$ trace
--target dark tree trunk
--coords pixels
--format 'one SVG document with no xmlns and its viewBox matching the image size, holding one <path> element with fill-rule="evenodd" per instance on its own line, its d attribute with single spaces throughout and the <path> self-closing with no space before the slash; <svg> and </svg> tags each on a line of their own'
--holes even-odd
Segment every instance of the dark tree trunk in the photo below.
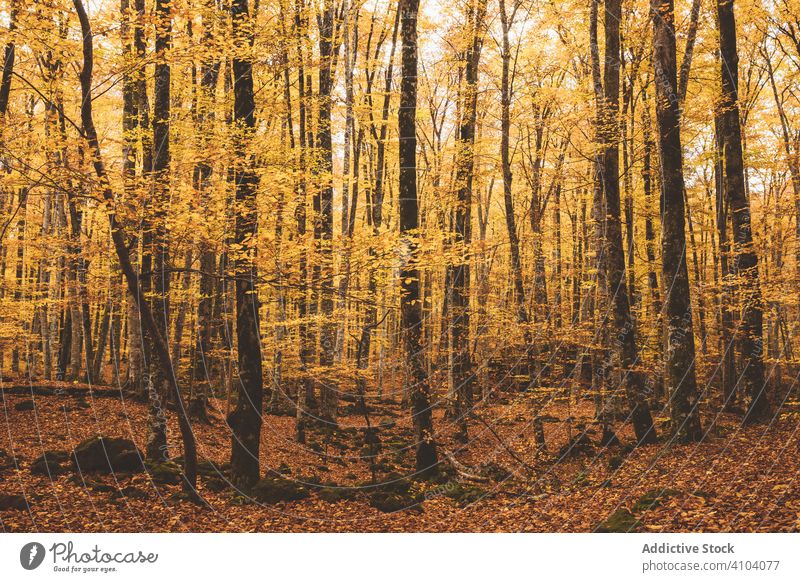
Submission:
<svg viewBox="0 0 800 582">
<path fill-rule="evenodd" d="M 531 332 L 522 269 L 519 238 L 514 211 L 512 191 L 513 176 L 512 171 L 510 143 L 511 122 L 510 117 L 510 106 L 513 89 L 510 66 L 512 56 L 509 35 L 516 9 L 508 11 L 505 0 L 500 0 L 500 15 L 503 34 L 502 48 L 501 109 L 501 161 L 502 167 L 505 219 L 509 241 L 517 322 L 522 328 L 525 355 L 529 376 L 529 385 L 533 384 L 535 365 L 533 340 Z"/>
<path fill-rule="evenodd" d="M 618 130 L 620 49 L 619 30 L 621 12 L 619 0 L 606 0 L 605 21 L 604 114 L 602 129 L 603 145 L 603 186 L 606 210 L 606 220 L 608 287 L 611 297 L 613 315 L 627 399 L 631 410 L 630 415 L 638 443 L 655 443 L 656 435 L 645 393 L 644 376 L 637 369 L 639 358 L 635 334 L 635 323 L 631 315 L 627 286 L 620 217 L 619 162 L 619 149 Z"/>
<path fill-rule="evenodd" d="M 213 278 L 217 260 L 210 239 L 204 232 L 199 243 L 199 264 L 200 268 L 199 295 L 197 309 L 197 335 L 192 364 L 193 384 L 199 386 L 194 390 L 192 408 L 203 417 L 208 397 L 212 374 L 211 352 L 212 348 L 214 285 Z M 208 145 L 209 133 L 213 131 L 214 114 L 214 95 L 219 76 L 220 61 L 207 56 L 202 61 L 200 71 L 200 88 L 197 103 L 197 132 L 199 140 L 198 151 L 203 153 Z M 203 159 L 197 163 L 194 169 L 194 186 L 199 193 L 201 204 L 206 203 L 210 196 L 210 185 L 213 168 L 211 160 Z M 206 2 L 204 6 L 203 21 L 203 42 L 210 44 L 214 39 L 214 28 L 217 18 L 215 2 Z"/>
<path fill-rule="evenodd" d="M 716 205 L 715 219 L 719 243 L 719 261 L 721 284 L 719 301 L 720 305 L 720 348 L 721 360 L 719 364 L 723 398 L 723 410 L 734 411 L 737 402 L 735 350 L 732 343 L 734 323 L 732 307 L 732 285 L 730 269 L 731 248 L 728 229 L 728 204 L 725 197 L 724 182 L 723 150 L 721 132 L 721 113 L 717 111 L 714 118 L 715 128 L 715 142 L 716 160 L 714 165 Z"/>
<path fill-rule="evenodd" d="M 319 18 L 319 52 L 320 56 L 317 142 L 320 152 L 320 159 L 317 166 L 321 180 L 319 195 L 319 204 L 316 228 L 318 246 L 317 253 L 320 294 L 320 307 L 321 315 L 319 365 L 324 368 L 332 366 L 334 361 L 335 343 L 335 325 L 332 320 L 334 303 L 333 268 L 333 155 L 331 117 L 334 63 L 338 48 L 336 37 L 337 22 L 333 0 L 325 0 L 322 13 Z M 321 400 L 320 415 L 322 420 L 332 426 L 337 425 L 338 392 L 330 375 L 322 373 L 320 395 Z"/>
<path fill-rule="evenodd" d="M 452 379 L 455 391 L 454 414 L 458 427 L 458 438 L 465 441 L 467 437 L 467 416 L 472 404 L 472 390 L 473 380 L 470 338 L 470 258 L 469 247 L 471 239 L 472 204 L 475 160 L 474 149 L 477 112 L 477 83 L 483 31 L 483 21 L 486 8 L 485 0 L 477 0 L 476 4 L 469 7 L 466 20 L 470 36 L 470 44 L 465 56 L 464 82 L 461 95 L 462 115 L 460 124 L 456 165 L 456 207 L 454 211 L 454 242 L 458 253 L 457 264 L 447 266 L 451 283 L 448 314 L 450 319 L 449 331 L 451 338 L 452 362 Z"/>
<path fill-rule="evenodd" d="M 15 61 L 15 42 L 12 40 L 6 44 L 4 49 L 2 77 L 0 80 L 0 118 L 4 118 L 6 114 L 8 107 L 12 79 Z M 11 34 L 16 30 L 17 12 L 16 7 L 12 7 L 10 14 L 9 31 Z"/>
<path fill-rule="evenodd" d="M 255 128 L 255 106 L 253 85 L 252 64 L 249 56 L 238 56 L 233 59 L 234 93 L 236 214 L 235 219 L 235 244 L 240 246 L 234 259 L 234 271 L 236 278 L 236 312 L 239 386 L 236 408 L 227 418 L 232 431 L 231 480 L 236 487 L 249 488 L 259 479 L 259 449 L 262 420 L 261 416 L 263 395 L 262 360 L 259 326 L 259 301 L 256 283 L 257 273 L 254 260 L 257 225 L 257 211 L 256 198 L 258 178 L 254 170 L 254 156 L 247 150 Z M 252 50 L 253 35 L 247 0 L 234 0 L 231 6 L 234 38 L 240 42 L 239 51 Z"/>
<path fill-rule="evenodd" d="M 168 342 L 170 313 L 169 306 L 169 250 L 167 236 L 166 215 L 169 204 L 171 95 L 170 84 L 171 75 L 168 52 L 171 46 L 172 18 L 170 0 L 155 0 L 155 49 L 154 106 L 152 123 L 153 135 L 153 199 L 151 203 L 154 210 L 154 221 L 152 234 L 153 288 L 152 310 L 160 335 Z M 156 366 L 151 366 L 151 379 L 148 383 L 149 413 L 149 431 L 146 453 L 149 459 L 168 459 L 166 416 L 164 412 L 167 380 Z"/>
<path fill-rule="evenodd" d="M 695 366 L 695 349 L 686 254 L 684 191 L 680 129 L 680 106 L 677 94 L 677 72 L 673 1 L 664 2 L 653 0 L 654 46 L 653 58 L 656 82 L 656 107 L 661 165 L 662 256 L 668 336 L 667 367 L 670 395 L 672 431 L 680 442 L 696 441 L 702 438 L 698 406 Z"/>
<path fill-rule="evenodd" d="M 416 138 L 417 74 L 417 20 L 419 0 L 401 0 L 399 8 L 401 12 L 402 68 L 400 103 L 398 114 L 399 148 L 399 225 L 402 241 L 404 260 L 400 270 L 401 292 L 401 321 L 409 378 L 408 394 L 416 443 L 416 469 L 418 473 L 426 475 L 438 473 L 438 462 L 430 399 L 430 386 L 425 365 L 421 341 L 422 318 L 420 296 L 420 275 L 416 265 L 418 246 L 419 208 L 417 195 Z"/>
<path fill-rule="evenodd" d="M 759 283 L 758 260 L 753 243 L 750 206 L 745 187 L 738 95 L 738 58 L 733 0 L 718 0 L 717 7 L 719 27 L 722 87 L 722 93 L 719 105 L 724 171 L 723 181 L 725 194 L 730 209 L 735 258 L 734 271 L 741 281 L 740 293 L 743 302 L 739 337 L 741 376 L 737 384 L 742 386 L 748 399 L 748 407 L 744 421 L 750 423 L 766 421 L 770 418 L 770 407 L 766 391 L 763 357 L 763 303 Z"/>
<path fill-rule="evenodd" d="M 311 88 L 306 89 L 306 78 L 304 66 L 303 37 L 306 24 L 303 14 L 302 0 L 295 0 L 294 22 L 297 48 L 298 69 L 297 73 L 298 87 L 298 135 L 299 147 L 298 166 L 299 174 L 295 206 L 295 213 L 298 241 L 304 241 L 307 230 L 307 183 L 305 177 L 308 163 L 307 148 L 313 145 L 313 141 L 310 137 L 310 120 L 307 119 L 309 110 L 307 100 Z M 296 441 L 303 444 L 306 437 L 305 433 L 310 411 L 315 405 L 313 383 L 308 367 L 312 357 L 312 338 L 306 318 L 309 314 L 308 293 L 308 260 L 306 252 L 302 251 L 298 260 L 299 292 L 297 302 L 298 317 L 299 353 L 301 378 L 297 393 L 296 426 Z"/>
</svg>

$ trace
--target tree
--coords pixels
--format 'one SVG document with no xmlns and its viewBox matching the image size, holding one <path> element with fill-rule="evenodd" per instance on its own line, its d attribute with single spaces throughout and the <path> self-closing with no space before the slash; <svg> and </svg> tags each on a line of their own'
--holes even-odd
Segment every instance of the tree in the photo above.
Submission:
<svg viewBox="0 0 800 582">
<path fill-rule="evenodd" d="M 717 0 L 721 71 L 721 95 L 718 107 L 720 114 L 720 132 L 724 173 L 723 181 L 725 196 L 730 210 L 735 258 L 734 271 L 740 280 L 740 290 L 743 304 L 740 331 L 738 337 L 741 372 L 738 382 L 749 400 L 744 422 L 756 423 L 768 420 L 771 415 L 766 389 L 763 358 L 763 304 L 759 281 L 758 259 L 753 243 L 750 205 L 745 188 L 738 92 L 738 58 L 733 0 Z"/>
<path fill-rule="evenodd" d="M 666 353 L 672 430 L 678 440 L 682 442 L 701 440 L 702 436 L 699 414 L 695 367 L 695 349 L 686 253 L 684 189 L 680 132 L 680 106 L 678 94 L 674 19 L 674 2 L 653 0 L 652 11 L 654 30 L 653 61 L 656 90 L 656 108 L 661 174 L 662 255 L 668 342 Z"/>
<path fill-rule="evenodd" d="M 605 209 L 605 231 L 607 251 L 607 289 L 610 296 L 613 327 L 617 334 L 616 342 L 619 347 L 621 364 L 623 371 L 626 394 L 631 411 L 630 416 L 638 442 L 643 444 L 655 442 L 656 436 L 646 396 L 643 375 L 637 368 L 639 357 L 636 342 L 636 327 L 632 318 L 627 288 L 620 216 L 619 161 L 618 127 L 620 54 L 619 25 L 621 14 L 621 3 L 617 0 L 606 0 L 605 13 L 605 61 L 603 85 L 604 95 L 601 134 L 603 148 L 601 177 Z"/>
<path fill-rule="evenodd" d="M 401 70 L 400 105 L 398 114 L 399 152 L 399 227 L 402 239 L 402 265 L 400 269 L 401 292 L 400 309 L 406 364 L 409 376 L 409 400 L 414 431 L 416 451 L 416 471 L 423 475 L 436 473 L 438 462 L 430 399 L 430 386 L 424 361 L 423 347 L 420 340 L 422 323 L 419 271 L 416 265 L 418 249 L 419 208 L 417 194 L 416 131 L 417 81 L 417 19 L 420 0 L 400 0 L 401 50 Z"/>
<path fill-rule="evenodd" d="M 138 307 L 143 323 L 155 345 L 154 349 L 161 372 L 168 381 L 174 398 L 178 406 L 178 418 L 184 452 L 184 486 L 187 492 L 193 499 L 197 499 L 196 484 L 197 460 L 196 444 L 184 402 L 170 357 L 169 349 L 165 340 L 160 334 L 151 309 L 145 300 L 138 275 L 133 267 L 124 234 L 117 221 L 114 209 L 115 197 L 110 185 L 93 119 L 92 96 L 92 74 L 94 61 L 93 44 L 93 36 L 89 19 L 81 0 L 72 0 L 80 21 L 82 37 L 83 65 L 80 73 L 82 134 L 91 152 L 93 168 L 98 179 L 106 207 L 113 244 L 130 294 L 138 300 Z"/>
<path fill-rule="evenodd" d="M 236 50 L 233 58 L 234 96 L 235 183 L 237 208 L 235 218 L 235 231 L 234 242 L 238 249 L 233 265 L 236 293 L 236 320 L 239 382 L 236 408 L 227 419 L 232 432 L 231 480 L 238 487 L 249 488 L 258 480 L 260 472 L 259 449 L 261 436 L 263 389 L 261 344 L 259 329 L 259 301 L 256 283 L 258 276 L 254 259 L 258 217 L 256 201 L 258 178 L 254 170 L 254 157 L 248 146 L 256 125 L 251 54 L 253 43 L 252 23 L 247 0 L 234 0 L 230 6 Z"/>
</svg>

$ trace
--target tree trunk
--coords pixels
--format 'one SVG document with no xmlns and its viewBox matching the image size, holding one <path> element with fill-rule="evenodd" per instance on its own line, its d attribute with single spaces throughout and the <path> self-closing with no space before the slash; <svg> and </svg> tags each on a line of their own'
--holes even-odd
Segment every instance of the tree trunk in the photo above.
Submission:
<svg viewBox="0 0 800 582">
<path fill-rule="evenodd" d="M 170 313 L 169 304 L 170 272 L 169 267 L 169 249 L 167 237 L 166 215 L 169 204 L 170 161 L 171 73 L 168 52 L 171 46 L 172 26 L 171 3 L 167 0 L 155 0 L 155 49 L 154 106 L 152 123 L 153 137 L 153 199 L 151 203 L 154 210 L 152 238 L 152 270 L 153 290 L 152 309 L 161 336 L 168 342 Z M 159 460 L 168 458 L 166 416 L 164 412 L 167 379 L 161 374 L 159 367 L 151 366 L 151 379 L 148 383 L 149 415 L 149 432 L 146 450 L 148 459 Z"/>
<path fill-rule="evenodd" d="M 92 101 L 93 37 L 89 20 L 81 0 L 72 0 L 80 21 L 82 35 L 83 63 L 80 76 L 81 86 L 81 117 L 84 136 L 92 154 L 93 166 L 100 185 L 109 220 L 109 228 L 121 269 L 126 279 L 129 293 L 138 300 L 142 322 L 153 340 L 155 353 L 159 362 L 162 374 L 168 379 L 174 398 L 178 406 L 178 419 L 184 450 L 184 488 L 191 498 L 196 500 L 198 496 L 196 489 L 196 444 L 188 418 L 182 395 L 171 362 L 167 343 L 160 334 L 149 305 L 144 300 L 139 278 L 133 267 L 124 234 L 113 211 L 115 199 L 102 157 L 102 153 L 93 120 Z"/>
<path fill-rule="evenodd" d="M 234 88 L 235 176 L 236 193 L 235 244 L 239 246 L 233 265 L 236 278 L 236 311 L 239 387 L 236 408 L 227 418 L 232 431 L 231 480 L 236 487 L 250 488 L 258 479 L 260 473 L 259 454 L 263 390 L 261 345 L 259 331 L 259 301 L 256 283 L 257 272 L 254 260 L 258 216 L 256 201 L 258 178 L 254 170 L 254 156 L 248 149 L 256 124 L 252 68 L 250 53 L 253 45 L 253 33 L 247 0 L 233 0 L 231 11 L 234 38 L 238 39 L 237 54 L 233 60 Z"/>
<path fill-rule="evenodd" d="M 744 422 L 753 423 L 769 420 L 771 413 L 766 390 L 763 356 L 763 303 L 759 283 L 758 260 L 753 243 L 750 206 L 745 189 L 743 158 L 738 96 L 738 58 L 733 0 L 718 0 L 717 7 L 719 27 L 722 86 L 722 93 L 719 105 L 724 171 L 724 191 L 731 215 L 733 242 L 735 256 L 734 271 L 740 280 L 740 293 L 743 303 L 738 339 L 742 372 L 738 383 L 743 387 L 748 399 L 748 407 Z"/>
<path fill-rule="evenodd" d="M 417 78 L 417 18 L 420 0 L 401 0 L 399 8 L 401 12 L 402 68 L 400 101 L 398 116 L 399 146 L 399 226 L 402 239 L 401 254 L 403 261 L 400 268 L 401 294 L 401 319 L 406 361 L 409 378 L 408 396 L 416 444 L 416 471 L 423 475 L 438 474 L 438 461 L 430 401 L 430 386 L 425 366 L 424 355 L 420 339 L 422 323 L 421 314 L 419 269 L 416 265 L 418 246 L 419 209 L 417 195 L 416 134 Z"/>
<path fill-rule="evenodd" d="M 662 236 L 662 273 L 665 290 L 665 301 L 668 335 L 667 366 L 670 394 L 672 431 L 680 442 L 697 441 L 702 438 L 698 406 L 695 365 L 695 349 L 686 253 L 684 190 L 680 133 L 680 107 L 677 95 L 677 72 L 673 1 L 664 2 L 653 0 L 654 46 L 653 58 L 656 82 L 656 108 L 662 175 L 661 180 Z"/>
<path fill-rule="evenodd" d="M 626 394 L 631 411 L 631 419 L 638 443 L 655 443 L 656 435 L 646 397 L 643 375 L 637 369 L 639 356 L 635 336 L 635 324 L 631 315 L 626 279 L 620 216 L 619 157 L 618 130 L 620 46 L 619 36 L 620 0 L 606 0 L 605 19 L 604 117 L 604 122 L 601 128 L 603 133 L 603 186 L 606 209 L 606 220 L 608 287 L 612 292 L 612 310 L 624 380 Z"/>
<path fill-rule="evenodd" d="M 452 358 L 452 381 L 455 388 L 454 416 L 458 427 L 458 438 L 465 442 L 467 438 L 467 417 L 472 405 L 472 387 L 474 379 L 472 370 L 470 336 L 470 254 L 473 188 L 475 156 L 474 151 L 477 110 L 477 86 L 486 0 L 477 0 L 475 4 L 468 7 L 466 16 L 470 44 L 465 56 L 464 83 L 462 89 L 462 115 L 459 129 L 455 184 L 456 190 L 454 217 L 454 242 L 458 256 L 456 265 L 448 265 L 451 287 L 449 311 Z"/>
</svg>

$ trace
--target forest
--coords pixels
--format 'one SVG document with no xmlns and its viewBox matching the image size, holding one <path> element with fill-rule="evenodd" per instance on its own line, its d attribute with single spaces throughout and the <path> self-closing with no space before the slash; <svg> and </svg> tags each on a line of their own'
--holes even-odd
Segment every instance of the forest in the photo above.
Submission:
<svg viewBox="0 0 800 582">
<path fill-rule="evenodd" d="M 0 405 L 0 522 L 3 531 L 794 531 L 800 528 L 799 427 L 800 251 L 800 0 L 784 0 L 214 0 L 0 0 Z"/>
</svg>

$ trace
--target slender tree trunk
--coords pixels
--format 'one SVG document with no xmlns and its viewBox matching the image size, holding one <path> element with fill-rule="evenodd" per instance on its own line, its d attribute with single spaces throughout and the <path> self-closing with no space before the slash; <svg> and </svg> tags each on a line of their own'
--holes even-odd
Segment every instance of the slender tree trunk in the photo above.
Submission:
<svg viewBox="0 0 800 582">
<path fill-rule="evenodd" d="M 320 56 L 318 106 L 318 120 L 317 138 L 320 155 L 318 162 L 321 181 L 319 193 L 319 214 L 317 218 L 318 244 L 317 254 L 319 277 L 321 315 L 319 365 L 324 368 L 330 368 L 334 362 L 335 342 L 335 325 L 332 320 L 334 303 L 333 266 L 333 154 L 331 121 L 333 78 L 333 74 L 338 46 L 337 33 L 338 27 L 333 0 L 325 0 L 323 10 L 318 20 L 320 25 L 319 36 L 319 52 Z M 338 391 L 330 374 L 322 373 L 320 394 L 321 400 L 320 415 L 322 420 L 332 426 L 337 425 Z"/>
<path fill-rule="evenodd" d="M 171 3 L 167 0 L 155 0 L 155 50 L 156 56 L 154 84 L 154 107 L 152 123 L 153 139 L 153 204 L 154 213 L 152 239 L 153 298 L 152 309 L 161 336 L 168 342 L 170 313 L 169 304 L 170 279 L 166 216 L 169 205 L 170 175 L 171 72 L 168 52 L 171 46 L 172 28 Z M 148 383 L 149 415 L 149 432 L 146 450 L 147 458 L 155 460 L 168 458 L 166 416 L 164 411 L 167 379 L 162 375 L 159 367 L 151 366 L 151 379 Z"/>
<path fill-rule="evenodd" d="M 247 0 L 232 0 L 231 11 L 234 37 L 237 41 L 237 53 L 233 60 L 234 90 L 235 173 L 236 195 L 235 235 L 234 243 L 240 247 L 234 261 L 234 271 L 236 278 L 236 311 L 239 387 L 236 408 L 227 418 L 232 431 L 231 480 L 235 486 L 247 488 L 255 484 L 260 475 L 259 450 L 261 431 L 263 390 L 261 345 L 259 330 L 259 300 L 256 282 L 258 276 L 254 260 L 258 217 L 256 200 L 258 178 L 254 170 L 254 156 L 248 149 L 256 123 L 251 54 L 253 43 L 253 32 Z"/>
<path fill-rule="evenodd" d="M 672 431 L 680 442 L 695 441 L 702 439 L 698 406 L 695 365 L 695 349 L 686 253 L 684 190 L 680 133 L 680 113 L 677 92 L 677 72 L 673 1 L 663 2 L 653 0 L 654 46 L 653 58 L 656 82 L 656 107 L 661 163 L 662 255 L 668 337 L 667 364 L 670 393 Z"/>
<path fill-rule="evenodd" d="M 631 419 L 638 443 L 655 443 L 656 435 L 645 392 L 644 377 L 637 368 L 639 356 L 635 336 L 635 324 L 631 315 L 626 279 L 620 217 L 618 121 L 617 117 L 619 109 L 619 56 L 620 52 L 619 25 L 621 13 L 620 0 L 606 0 L 605 11 L 605 33 L 604 106 L 605 114 L 603 127 L 603 185 L 606 207 L 606 229 L 608 252 L 608 287 L 611 293 L 612 311 L 619 349 L 626 394 L 631 411 Z"/>
<path fill-rule="evenodd" d="M 466 20 L 470 36 L 470 44 L 465 56 L 464 84 L 462 90 L 462 115 L 459 130 L 458 148 L 456 164 L 456 207 L 454 213 L 454 243 L 458 252 L 457 264 L 448 266 L 451 287 L 449 311 L 452 358 L 452 380 L 455 390 L 454 412 L 458 428 L 458 437 L 464 442 L 467 438 L 467 416 L 472 405 L 472 387 L 474 379 L 472 370 L 470 332 L 470 256 L 472 209 L 475 155 L 474 151 L 477 110 L 477 87 L 486 0 L 476 0 L 475 4 L 469 6 Z"/>
<path fill-rule="evenodd" d="M 129 293 L 138 300 L 142 321 L 154 343 L 154 351 L 160 364 L 162 373 L 168 380 L 179 411 L 178 419 L 184 451 L 184 489 L 192 499 L 197 499 L 196 484 L 196 444 L 182 396 L 171 362 L 167 343 L 160 334 L 149 305 L 144 299 L 139 278 L 132 264 L 123 231 L 117 221 L 114 209 L 114 196 L 102 157 L 102 153 L 93 120 L 92 101 L 93 37 L 89 20 L 81 0 L 72 0 L 80 21 L 82 35 L 83 63 L 80 76 L 81 86 L 81 115 L 84 137 L 91 151 L 93 164 L 107 210 L 110 231 L 121 269 L 126 279 Z"/>
<path fill-rule="evenodd" d="M 525 354 L 529 377 L 529 386 L 533 384 L 536 365 L 534 357 L 534 348 L 530 325 L 522 268 L 519 238 L 514 210 L 512 190 L 513 178 L 510 145 L 511 122 L 510 117 L 510 108 L 513 91 L 511 65 L 511 50 L 509 35 L 516 9 L 509 12 L 504 0 L 500 0 L 500 15 L 503 34 L 502 47 L 501 112 L 501 161 L 503 177 L 503 184 L 505 219 L 509 242 L 514 290 L 515 309 L 517 322 L 522 329 Z"/>
<path fill-rule="evenodd" d="M 733 0 L 718 0 L 717 7 L 719 27 L 722 86 L 722 93 L 719 105 L 724 171 L 723 184 L 731 215 L 733 246 L 735 256 L 734 271 L 740 279 L 740 293 L 743 303 L 739 337 L 741 372 L 738 384 L 742 386 L 748 399 L 748 407 L 744 422 L 754 423 L 768 420 L 771 414 L 766 389 L 763 355 L 763 303 L 759 283 L 758 260 L 753 243 L 750 206 L 745 187 L 738 94 L 738 58 Z"/>
<path fill-rule="evenodd" d="M 417 195 L 416 136 L 417 78 L 417 21 L 419 0 L 401 0 L 399 8 L 401 12 L 402 68 L 400 103 L 398 114 L 399 148 L 399 225 L 401 236 L 403 262 L 400 269 L 401 293 L 401 322 L 409 380 L 408 398 L 410 405 L 416 445 L 416 469 L 418 473 L 425 475 L 438 473 L 438 459 L 432 418 L 430 386 L 425 366 L 423 349 L 420 340 L 422 321 L 421 314 L 419 269 L 416 264 L 418 248 L 419 207 Z"/>
</svg>

